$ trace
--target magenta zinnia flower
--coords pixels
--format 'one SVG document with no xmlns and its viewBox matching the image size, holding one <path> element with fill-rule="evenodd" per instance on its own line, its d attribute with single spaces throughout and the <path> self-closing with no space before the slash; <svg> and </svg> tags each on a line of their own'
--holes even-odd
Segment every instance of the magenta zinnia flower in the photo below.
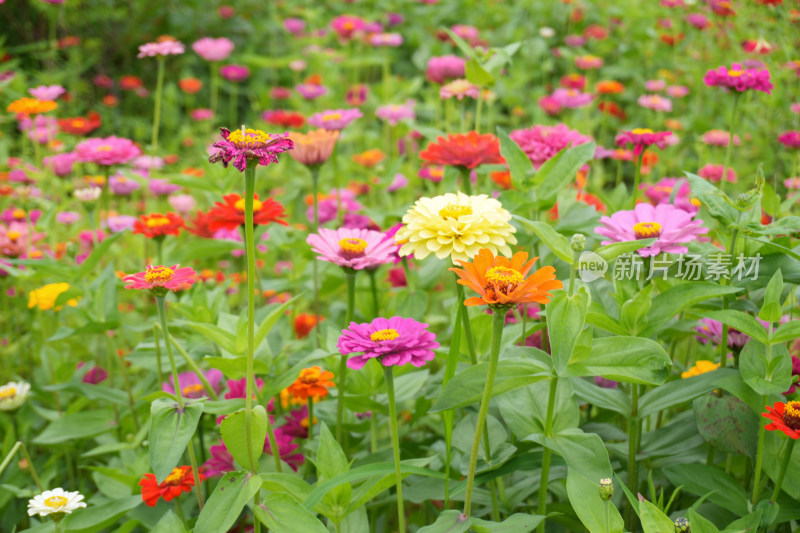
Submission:
<svg viewBox="0 0 800 533">
<path fill-rule="evenodd" d="M 225 167 L 232 161 L 235 168 L 243 173 L 249 161 L 252 165 L 256 163 L 265 166 L 278 161 L 277 155 L 294 148 L 294 143 L 284 134 L 269 134 L 261 130 L 245 129 L 231 131 L 225 128 L 220 128 L 221 134 L 224 140 L 211 145 L 219 150 L 209 158 L 210 163 L 222 162 Z"/>
<path fill-rule="evenodd" d="M 235 64 L 233 64 L 222 66 L 219 70 L 220 75 L 227 80 L 234 82 L 239 82 L 249 78 L 250 70 L 246 66 Z"/>
<path fill-rule="evenodd" d="M 737 173 L 733 168 L 729 167 L 725 168 L 723 165 L 713 164 L 706 164 L 698 170 L 698 175 L 713 182 L 720 182 L 723 178 L 723 169 L 725 174 L 725 180 L 729 182 L 737 182 Z"/>
<path fill-rule="evenodd" d="M 712 146 L 720 146 L 727 147 L 730 140 L 730 133 L 722 130 L 710 130 L 703 134 L 702 141 L 706 144 Z M 738 135 L 734 135 L 733 142 L 735 146 L 739 146 L 741 142 Z"/>
<path fill-rule="evenodd" d="M 671 204 L 678 208 L 683 210 L 692 215 L 695 215 L 699 209 L 700 203 L 695 199 L 691 197 L 691 192 L 689 182 L 684 178 L 665 177 L 661 179 L 655 184 L 646 184 L 640 185 L 640 189 L 644 190 L 644 195 L 650 200 L 653 205 L 667 204 Z M 680 182 L 680 186 L 676 192 L 673 191 Z M 672 202 L 670 201 L 674 194 L 674 198 Z"/>
<path fill-rule="evenodd" d="M 178 374 L 178 383 L 183 397 L 192 399 L 208 397 L 202 382 L 195 372 L 191 371 Z M 213 368 L 202 372 L 212 388 L 217 394 L 221 389 L 220 384 L 224 374 L 219 370 Z M 162 383 L 162 390 L 171 394 L 175 394 L 175 389 L 172 379 Z"/>
<path fill-rule="evenodd" d="M 603 225 L 594 229 L 596 233 L 609 239 L 601 242 L 605 245 L 615 242 L 623 242 L 656 237 L 657 241 L 649 247 L 638 250 L 639 254 L 644 257 L 656 256 L 661 253 L 687 253 L 689 249 L 681 244 L 693 241 L 699 235 L 707 233 L 709 229 L 702 226 L 702 220 L 694 220 L 692 215 L 683 210 L 668 204 L 661 204 L 655 207 L 645 203 L 640 203 L 635 206 L 634 210 L 617 211 L 611 217 L 605 216 L 601 217 L 600 221 Z"/>
<path fill-rule="evenodd" d="M 78 161 L 85 162 L 91 162 L 99 165 L 103 165 L 107 166 L 126 163 L 141 155 L 141 150 L 132 140 L 111 136 L 106 138 L 89 138 L 76 145 L 73 153 L 77 155 Z"/>
<path fill-rule="evenodd" d="M 433 350 L 439 347 L 439 343 L 435 341 L 435 335 L 427 330 L 428 324 L 420 323 L 413 319 L 395 316 L 391 318 L 377 318 L 370 323 L 350 323 L 349 328 L 342 331 L 337 346 L 342 354 L 363 353 L 363 355 L 352 357 L 347 360 L 347 366 L 352 369 L 360 369 L 371 359 L 376 358 L 384 366 L 402 366 L 408 363 L 420 367 L 435 357 Z"/>
<path fill-rule="evenodd" d="M 431 57 L 428 61 L 425 74 L 427 80 L 441 85 L 450 79 L 463 78 L 465 75 L 465 70 L 466 60 L 457 56 L 451 55 L 436 57 Z"/>
<path fill-rule="evenodd" d="M 583 135 L 576 130 L 572 130 L 564 124 L 559 124 L 555 126 L 535 125 L 527 129 L 514 130 L 508 136 L 519 145 L 533 163 L 534 168 L 538 169 L 542 164 L 553 157 L 560 151 L 568 146 L 572 147 L 593 141 L 591 137 Z"/>
<path fill-rule="evenodd" d="M 761 70 L 754 68 L 746 68 L 738 63 L 733 63 L 730 69 L 724 66 L 720 66 L 717 70 L 709 70 L 705 75 L 703 79 L 706 85 L 723 87 L 742 92 L 749 90 L 763 91 L 770 95 L 773 86 L 770 80 L 770 75 L 769 71 L 765 69 Z"/>
<path fill-rule="evenodd" d="M 359 109 L 354 108 L 350 109 L 343 109 L 327 110 L 320 113 L 315 113 L 308 118 L 308 123 L 313 126 L 321 129 L 341 131 L 357 118 L 361 118 L 363 114 Z"/>
<path fill-rule="evenodd" d="M 147 265 L 146 271 L 126 276 L 122 281 L 126 283 L 125 289 L 142 289 L 162 291 L 183 289 L 192 285 L 196 280 L 197 273 L 190 267 L 177 268 L 180 266 L 175 264 L 172 267 Z"/>
<path fill-rule="evenodd" d="M 218 38 L 204 37 L 193 43 L 192 48 L 199 56 L 207 61 L 220 61 L 226 59 L 233 50 L 235 45 L 231 40 L 224 37 Z"/>
<path fill-rule="evenodd" d="M 159 56 L 176 55 L 184 54 L 184 46 L 181 42 L 173 40 L 165 40 L 167 41 L 147 43 L 139 46 L 139 51 L 138 58 Z"/>
<path fill-rule="evenodd" d="M 377 231 L 361 229 L 340 228 L 336 230 L 321 228 L 318 234 L 312 234 L 307 237 L 306 241 L 319 256 L 319 260 L 332 262 L 343 267 L 357 270 L 376 268 L 383 264 L 392 262 L 396 247 L 393 242 L 384 240 L 385 235 Z"/>
<path fill-rule="evenodd" d="M 583 107 L 589 105 L 592 101 L 594 97 L 592 94 L 570 89 L 558 88 L 550 96 L 554 102 L 557 102 L 561 107 L 573 109 Z"/>
<path fill-rule="evenodd" d="M 722 332 L 723 326 L 721 322 L 707 318 L 702 318 L 699 325 L 694 328 L 698 335 L 694 338 L 704 345 L 710 342 L 716 345 L 721 344 Z M 749 336 L 733 328 L 729 328 L 728 332 L 727 343 L 728 348 L 741 348 L 750 340 Z"/>
<path fill-rule="evenodd" d="M 320 97 L 324 95 L 328 92 L 326 87 L 317 84 L 309 83 L 302 83 L 295 86 L 295 90 L 296 90 L 307 100 L 313 100 Z"/>
<path fill-rule="evenodd" d="M 618 146 L 624 146 L 628 144 L 633 144 L 634 148 L 633 152 L 635 156 L 639 155 L 649 146 L 654 145 L 661 149 L 665 148 L 667 144 L 667 138 L 671 136 L 673 132 L 656 132 L 647 128 L 638 128 L 628 131 L 624 131 L 616 136 L 615 141 Z"/>
<path fill-rule="evenodd" d="M 783 133 L 778 136 L 778 141 L 788 148 L 800 149 L 800 131 L 788 131 Z"/>
</svg>

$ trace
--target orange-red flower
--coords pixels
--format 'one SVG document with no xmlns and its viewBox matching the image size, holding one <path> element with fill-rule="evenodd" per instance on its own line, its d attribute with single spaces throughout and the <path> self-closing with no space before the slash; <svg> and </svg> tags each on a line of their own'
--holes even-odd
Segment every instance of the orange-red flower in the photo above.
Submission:
<svg viewBox="0 0 800 533">
<path fill-rule="evenodd" d="M 512 189 L 513 187 L 510 171 L 495 171 L 490 173 L 490 177 L 492 181 L 500 187 L 505 190 Z"/>
<path fill-rule="evenodd" d="M 613 80 L 604 80 L 599 82 L 595 85 L 595 89 L 598 94 L 616 94 L 620 93 L 624 91 L 624 86 L 620 82 Z"/>
<path fill-rule="evenodd" d="M 353 161 L 362 166 L 369 168 L 373 167 L 380 163 L 385 157 L 384 153 L 379 149 L 372 149 L 352 156 Z"/>
<path fill-rule="evenodd" d="M 550 291 L 563 288 L 563 283 L 555 278 L 555 269 L 550 265 L 537 270 L 530 277 L 526 277 L 538 257 L 528 261 L 528 253 L 519 251 L 510 259 L 500 256 L 495 256 L 488 248 L 480 250 L 471 263 L 457 259 L 464 269 L 450 268 L 459 278 L 458 283 L 470 288 L 481 296 L 468 298 L 465 302 L 466 306 L 489 305 L 494 308 L 507 308 L 518 304 L 535 302 L 545 304 L 549 302 Z"/>
<path fill-rule="evenodd" d="M 299 313 L 294 320 L 294 332 L 298 339 L 302 339 L 306 338 L 317 324 L 317 317 L 312 313 Z M 320 316 L 319 321 L 321 322 L 324 318 Z"/>
<path fill-rule="evenodd" d="M 328 396 L 328 388 L 336 386 L 331 380 L 335 376 L 332 372 L 324 370 L 317 366 L 303 369 L 294 383 L 287 388 L 289 395 L 295 400 L 307 400 L 311 398 L 315 401 Z"/>
<path fill-rule="evenodd" d="M 142 499 L 147 506 L 152 507 L 156 506 L 159 499 L 163 497 L 164 501 L 168 502 L 179 496 L 184 492 L 191 492 L 195 482 L 191 466 L 181 466 L 176 468 L 158 485 L 155 475 L 148 472 L 140 482 Z M 202 473 L 198 473 L 198 476 L 201 481 L 206 478 Z"/>
<path fill-rule="evenodd" d="M 81 136 L 89 134 L 99 128 L 102 124 L 101 115 L 95 111 L 91 111 L 87 117 L 77 117 L 57 119 L 59 129 L 63 132 L 69 134 Z"/>
<path fill-rule="evenodd" d="M 180 89 L 184 92 L 188 94 L 196 94 L 202 89 L 203 85 L 202 81 L 196 78 L 189 77 L 187 78 L 181 78 L 178 83 Z"/>
<path fill-rule="evenodd" d="M 224 202 L 216 202 L 208 213 L 209 220 L 208 227 L 211 232 L 215 232 L 220 229 L 233 230 L 245 224 L 245 200 L 241 195 L 234 193 L 223 196 Z M 283 205 L 269 198 L 263 201 L 258 200 L 258 195 L 255 195 L 253 207 L 254 215 L 254 225 L 265 225 L 271 222 L 275 222 L 285 226 L 289 224 L 280 218 L 286 217 Z"/>
<path fill-rule="evenodd" d="M 492 134 L 479 134 L 474 131 L 464 134 L 450 134 L 446 137 L 439 137 L 420 153 L 420 158 L 424 161 L 436 165 L 448 165 L 461 167 L 471 170 L 483 164 L 502 164 L 506 162 L 501 154 L 499 140 Z"/>
<path fill-rule="evenodd" d="M 785 403 L 781 402 L 776 402 L 773 407 L 765 406 L 768 412 L 761 415 L 773 422 L 766 425 L 764 429 L 772 431 L 779 430 L 794 440 L 800 438 L 800 402 L 796 401 L 790 401 Z"/>
<path fill-rule="evenodd" d="M 134 223 L 133 230 L 133 234 L 141 234 L 148 238 L 157 238 L 169 235 L 178 236 L 181 229 L 186 227 L 183 219 L 178 215 L 172 212 L 165 213 L 167 214 L 155 213 L 145 215 L 141 215 L 138 220 Z"/>
<path fill-rule="evenodd" d="M 211 217 L 209 213 L 198 210 L 187 228 L 189 232 L 203 238 L 213 238 L 215 232 L 210 229 L 209 226 L 211 221 Z"/>
<path fill-rule="evenodd" d="M 139 77 L 132 75 L 125 75 L 120 77 L 119 85 L 122 90 L 135 90 L 143 86 L 143 82 Z"/>
<path fill-rule="evenodd" d="M 23 115 L 31 115 L 49 112 L 57 108 L 58 104 L 54 101 L 50 100 L 41 100 L 34 98 L 24 97 L 11 103 L 7 108 L 7 112 L 20 114 Z"/>
</svg>

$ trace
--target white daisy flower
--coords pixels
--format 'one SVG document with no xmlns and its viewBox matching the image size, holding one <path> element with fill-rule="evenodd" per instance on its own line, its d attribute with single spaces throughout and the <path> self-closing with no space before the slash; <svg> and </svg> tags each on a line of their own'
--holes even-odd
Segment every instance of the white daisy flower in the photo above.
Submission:
<svg viewBox="0 0 800 533">
<path fill-rule="evenodd" d="M 43 517 L 48 515 L 61 513 L 68 514 L 79 508 L 86 507 L 86 503 L 81 500 L 85 497 L 78 492 L 68 492 L 59 487 L 54 489 L 45 491 L 29 500 L 28 505 L 28 515 L 33 516 L 38 515 Z"/>
<path fill-rule="evenodd" d="M 10 382 L 0 387 L 0 411 L 9 411 L 14 410 L 21 406 L 29 395 L 30 391 L 30 384 L 23 382 Z"/>
</svg>

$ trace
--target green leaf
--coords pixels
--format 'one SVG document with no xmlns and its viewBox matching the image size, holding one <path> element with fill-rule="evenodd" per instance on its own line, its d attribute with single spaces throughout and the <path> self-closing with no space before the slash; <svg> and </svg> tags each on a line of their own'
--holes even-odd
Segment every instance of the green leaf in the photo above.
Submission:
<svg viewBox="0 0 800 533">
<path fill-rule="evenodd" d="M 788 390 L 792 381 L 792 359 L 788 349 L 785 344 L 777 344 L 768 347 L 754 339 L 750 339 L 740 353 L 740 373 L 745 383 L 757 393 L 761 395 L 782 394 Z"/>
<path fill-rule="evenodd" d="M 618 388 L 611 389 L 602 387 L 584 379 L 580 378 L 574 378 L 569 381 L 571 381 L 575 395 L 581 399 L 595 406 L 616 412 L 625 416 L 630 416 L 631 408 L 630 398 Z M 653 390 L 658 390 L 662 387 L 659 387 Z"/>
<path fill-rule="evenodd" d="M 784 323 L 774 330 L 772 338 L 772 343 L 782 343 L 793 340 L 800 337 L 800 320 L 797 319 Z"/>
<path fill-rule="evenodd" d="M 200 513 L 193 533 L 226 533 L 232 527 L 247 504 L 260 489 L 262 482 L 261 477 L 245 471 L 229 472 L 222 477 Z"/>
<path fill-rule="evenodd" d="M 72 413 L 67 414 L 48 424 L 44 431 L 32 440 L 36 444 L 53 444 L 91 437 L 110 431 L 116 427 L 113 411 L 108 410 L 92 411 Z"/>
<path fill-rule="evenodd" d="M 650 309 L 652 304 L 652 298 L 651 296 L 654 284 L 648 284 L 631 299 L 625 302 L 620 309 L 620 323 L 626 328 L 629 335 L 635 336 L 645 329 L 647 324 L 646 316 Z"/>
<path fill-rule="evenodd" d="M 183 523 L 176 513 L 171 509 L 169 509 L 156 524 L 151 531 L 153 533 L 185 533 L 185 528 Z"/>
<path fill-rule="evenodd" d="M 307 482 L 293 474 L 272 472 L 274 473 L 264 473 L 260 474 L 262 481 L 262 488 L 274 492 L 285 492 L 291 495 L 301 503 L 311 494 L 312 488 Z"/>
<path fill-rule="evenodd" d="M 494 77 L 482 67 L 480 63 L 475 59 L 469 59 L 465 66 L 465 78 L 471 83 L 481 88 L 486 88 L 494 86 L 495 81 Z"/>
<path fill-rule="evenodd" d="M 488 363 L 480 363 L 469 367 L 457 374 L 446 384 L 429 412 L 436 412 L 468 406 L 479 402 L 484 390 L 488 368 Z M 539 361 L 528 359 L 501 359 L 498 363 L 497 372 L 492 390 L 493 397 L 547 378 L 551 375 L 550 369 Z"/>
<path fill-rule="evenodd" d="M 227 357 L 217 356 L 207 356 L 202 359 L 212 367 L 221 370 L 229 379 L 243 379 L 246 375 L 246 368 L 247 360 L 246 356 Z M 254 370 L 255 374 L 269 374 L 271 370 L 269 366 L 264 362 L 258 359 L 254 359 Z"/>
<path fill-rule="evenodd" d="M 554 369 L 557 374 L 561 375 L 567 366 L 573 354 L 580 335 L 584 327 L 589 299 L 587 292 L 583 288 L 569 297 L 565 290 L 556 291 L 546 306 L 547 324 Z"/>
<path fill-rule="evenodd" d="M 730 204 L 731 200 L 721 191 L 707 180 L 697 175 L 685 171 L 690 183 L 690 188 L 693 196 L 698 199 L 706 210 L 726 228 L 733 224 L 738 219 L 738 212 Z"/>
<path fill-rule="evenodd" d="M 505 159 L 510 171 L 513 186 L 520 191 L 526 191 L 530 186 L 530 178 L 534 175 L 535 170 L 530 159 L 515 141 L 511 140 L 506 131 L 498 126 L 496 129 L 500 144 L 501 153 Z"/>
<path fill-rule="evenodd" d="M 202 402 L 194 402 L 190 404 L 185 404 L 183 410 L 179 409 L 177 403 L 167 398 L 158 398 L 151 403 L 151 424 L 149 432 L 149 450 L 151 465 L 157 480 L 160 483 L 178 466 L 182 456 L 194 433 L 203 410 Z"/>
<path fill-rule="evenodd" d="M 512 515 L 502 522 L 497 522 L 474 518 L 471 519 L 471 529 L 477 533 L 528 533 L 534 530 L 546 517 L 539 515 L 532 515 L 517 513 Z"/>
<path fill-rule="evenodd" d="M 759 509 L 741 518 L 736 520 L 727 526 L 721 533 L 756 533 L 761 521 L 761 510 Z"/>
<path fill-rule="evenodd" d="M 783 282 L 782 273 L 779 268 L 773 275 L 767 285 L 763 303 L 758 315 L 760 319 L 771 323 L 778 322 L 782 315 L 781 298 L 781 294 L 783 290 Z"/>
<path fill-rule="evenodd" d="M 585 163 L 593 158 L 596 146 L 595 142 L 589 142 L 561 150 L 557 155 L 548 160 L 539 167 L 533 179 L 533 183 L 536 190 L 536 197 L 539 202 L 540 208 L 547 209 L 554 205 L 558 193 L 575 180 L 578 171 Z"/>
<path fill-rule="evenodd" d="M 234 241 L 210 239 L 196 239 L 183 244 L 175 248 L 170 257 L 172 262 L 182 264 L 190 264 L 192 261 L 200 259 L 210 259 L 230 256 L 231 252 L 244 249 L 243 243 Z"/>
<path fill-rule="evenodd" d="M 519 438 L 524 438 L 535 433 L 544 433 L 551 381 L 546 380 L 510 392 L 498 398 L 496 402 L 504 421 L 510 430 Z M 579 426 L 579 409 L 574 397 L 572 388 L 568 380 L 559 380 L 556 393 L 556 399 L 553 415 L 553 431 L 557 432 Z M 519 408 L 524 405 L 524 409 Z"/>
<path fill-rule="evenodd" d="M 236 336 L 218 326 L 212 324 L 197 322 L 178 320 L 174 320 L 172 323 L 180 327 L 186 327 L 204 336 L 210 341 L 225 350 L 231 353 L 238 354 L 236 347 Z"/>
<path fill-rule="evenodd" d="M 673 286 L 653 298 L 652 306 L 647 318 L 648 327 L 641 336 L 651 336 L 658 332 L 664 324 L 675 317 L 682 311 L 709 299 L 739 292 L 744 289 L 733 287 L 724 287 L 714 283 L 704 282 L 688 282 Z"/>
<path fill-rule="evenodd" d="M 562 456 L 570 469 L 574 469 L 591 479 L 600 479 L 610 477 L 612 473 L 608 452 L 602 439 L 596 433 L 586 433 L 577 427 L 561 431 L 553 437 L 547 439 L 547 444 L 551 446 L 555 452 Z"/>
<path fill-rule="evenodd" d="M 113 500 L 100 505 L 91 505 L 86 508 L 78 510 L 66 516 L 64 520 L 64 527 L 68 532 L 81 533 L 91 533 L 99 531 L 110 526 L 115 522 L 123 515 L 143 503 L 140 495 L 135 495 Z"/>
<path fill-rule="evenodd" d="M 570 265 L 573 264 L 573 253 L 568 239 L 564 236 L 560 234 L 551 226 L 543 222 L 533 221 L 512 214 L 513 218 L 535 233 L 556 256 Z"/>
<path fill-rule="evenodd" d="M 723 379 L 738 373 L 734 369 L 724 368 L 683 379 L 672 381 L 650 390 L 640 398 L 638 416 L 642 418 L 658 412 L 678 406 L 688 402 L 719 387 Z"/>
<path fill-rule="evenodd" d="M 632 241 L 616 242 L 603 246 L 593 251 L 609 263 L 621 255 L 641 249 L 649 246 L 656 242 L 657 238 L 653 238 L 649 239 L 643 239 Z"/>
<path fill-rule="evenodd" d="M 717 311 L 702 311 L 697 314 L 723 323 L 742 332 L 764 344 L 768 344 L 768 331 L 756 318 L 743 312 L 735 310 L 721 310 Z"/>
<path fill-rule="evenodd" d="M 644 533 L 675 533 L 675 526 L 672 520 L 667 516 L 657 507 L 647 500 L 641 500 L 639 504 L 639 516 L 643 527 Z"/>
<path fill-rule="evenodd" d="M 124 234 L 122 233 L 117 233 L 103 239 L 103 240 L 100 244 L 95 247 L 89 255 L 75 272 L 72 278 L 72 283 L 77 283 L 87 278 L 92 271 L 98 264 L 102 258 L 106 256 L 110 247 Z"/>
<path fill-rule="evenodd" d="M 300 293 L 289 300 L 282 304 L 276 306 L 259 325 L 255 333 L 255 347 L 260 346 L 266 336 L 290 306 L 303 296 L 303 293 Z"/>
<path fill-rule="evenodd" d="M 433 524 L 418 529 L 416 533 L 463 533 L 469 530 L 471 523 L 471 519 L 457 510 L 446 510 L 441 513 Z"/>
<path fill-rule="evenodd" d="M 744 490 L 737 480 L 716 467 L 700 464 L 679 464 L 664 467 L 663 471 L 674 486 L 682 486 L 684 491 L 700 496 L 708 496 L 708 500 L 741 516 L 748 513 L 748 499 Z"/>
<path fill-rule="evenodd" d="M 687 517 L 690 523 L 692 532 L 697 533 L 719 533 L 719 529 L 711 522 L 697 513 L 695 510 L 690 508 L 687 514 Z"/>
<path fill-rule="evenodd" d="M 464 55 L 465 54 L 468 58 L 474 59 L 478 59 L 476 53 L 470 45 L 450 29 L 446 27 L 442 27 L 441 30 L 447 33 Z"/>
<path fill-rule="evenodd" d="M 590 376 L 599 376 L 618 381 L 651 385 L 659 385 L 665 382 L 668 377 L 672 361 L 660 344 L 652 340 L 640 337 L 613 336 L 593 339 L 590 352 L 586 354 L 576 352 L 570 360 L 564 375 L 573 377 Z"/>
<path fill-rule="evenodd" d="M 257 405 L 252 410 L 249 422 L 250 426 L 250 440 L 253 454 L 251 458 L 248 451 L 247 438 L 246 409 L 241 409 L 225 417 L 222 422 L 220 430 L 223 441 L 229 452 L 238 463 L 249 468 L 252 460 L 257 468 L 258 460 L 262 455 L 267 433 L 268 420 L 266 411 L 262 405 Z"/>
<path fill-rule="evenodd" d="M 624 529 L 624 522 L 619 512 L 612 502 L 601 499 L 599 488 L 599 479 L 590 479 L 571 467 L 568 471 L 566 488 L 568 497 L 574 511 L 585 527 L 592 533 L 622 533 Z M 607 510 L 609 518 L 608 523 L 606 519 Z"/>
<path fill-rule="evenodd" d="M 274 533 L 330 533 L 318 518 L 289 495 L 284 493 L 271 493 L 260 506 L 255 508 L 256 517 Z"/>
</svg>

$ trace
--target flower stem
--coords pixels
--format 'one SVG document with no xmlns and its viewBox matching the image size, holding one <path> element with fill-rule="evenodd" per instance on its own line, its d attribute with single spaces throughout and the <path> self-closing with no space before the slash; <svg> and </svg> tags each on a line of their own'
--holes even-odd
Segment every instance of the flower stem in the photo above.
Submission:
<svg viewBox="0 0 800 533">
<path fill-rule="evenodd" d="M 782 460 L 778 478 L 773 492 L 770 501 L 775 502 L 779 496 L 786 471 L 796 443 L 797 439 L 790 439 L 787 444 Z"/>
<path fill-rule="evenodd" d="M 493 383 L 496 374 L 499 358 L 499 354 L 506 314 L 504 309 L 494 309 L 492 316 L 492 338 L 487 377 L 482 397 L 471 451 L 465 496 L 464 515 L 469 516 L 471 509 L 473 488 L 479 448 L 485 423 L 487 418 Z"/>
<path fill-rule="evenodd" d="M 165 64 L 163 57 L 159 56 L 157 60 L 158 64 L 157 79 L 157 83 L 154 104 L 154 114 L 151 138 L 151 146 L 153 150 L 158 149 L 158 141 L 160 121 L 162 93 L 164 80 Z"/>
<path fill-rule="evenodd" d="M 308 431 L 307 440 L 311 441 L 313 434 L 313 422 L 314 418 L 313 407 L 313 399 L 310 395 L 307 401 L 308 407 Z"/>
<path fill-rule="evenodd" d="M 463 288 L 459 283 L 459 292 L 460 304 L 462 307 L 462 319 L 469 357 L 472 365 L 476 365 L 478 363 L 475 345 L 474 344 L 474 339 L 472 333 L 468 307 L 464 306 L 465 296 Z"/>
<path fill-rule="evenodd" d="M 638 476 L 636 458 L 638 444 L 637 440 L 638 428 L 638 424 L 637 420 L 638 414 L 639 388 L 638 384 L 631 383 L 631 413 L 628 419 L 628 476 L 627 483 L 630 490 L 635 494 L 638 492 Z M 628 505 L 627 514 L 628 529 L 632 531 L 635 528 L 633 523 L 635 514 L 632 506 Z"/>
<path fill-rule="evenodd" d="M 216 112 L 218 96 L 219 80 L 218 66 L 216 62 L 211 62 L 210 65 L 211 84 L 210 91 L 210 107 L 212 111 Z"/>
<path fill-rule="evenodd" d="M 457 293 L 456 305 L 457 307 L 456 316 L 451 339 L 442 387 L 455 375 L 460 351 L 461 325 L 464 307 L 463 302 L 463 293 L 464 289 L 462 285 L 456 283 Z M 452 457 L 452 438 L 454 419 L 454 414 L 453 410 L 448 410 L 443 413 L 443 419 L 445 426 L 445 509 L 448 509 L 450 504 L 450 472 Z"/>
<path fill-rule="evenodd" d="M 738 106 L 740 99 L 740 93 L 735 93 L 733 97 L 733 103 L 731 109 L 731 114 L 729 124 L 730 131 L 729 132 L 729 140 L 723 165 L 722 176 L 720 180 L 720 186 L 722 187 L 726 180 L 726 174 L 731 158 L 735 135 L 734 131 L 736 126 L 737 112 Z"/>
<path fill-rule="evenodd" d="M 543 515 L 545 514 L 547 499 L 547 488 L 549 481 L 549 473 L 552 454 L 551 450 L 547 445 L 546 439 L 552 436 L 552 432 L 558 382 L 558 377 L 553 377 L 550 382 L 548 402 L 546 414 L 544 431 L 545 441 L 543 449 L 543 454 L 541 475 L 538 496 L 538 506 L 537 513 Z M 546 529 L 544 520 L 538 527 L 539 533 L 543 533 Z"/>
<path fill-rule="evenodd" d="M 634 209 L 636 205 L 636 200 L 638 193 L 639 186 L 641 177 L 641 168 L 644 151 L 636 157 L 635 168 L 635 173 L 633 189 L 631 195 L 631 209 Z"/>
<path fill-rule="evenodd" d="M 27 462 L 31 472 L 31 476 L 33 477 L 34 481 L 41 491 L 45 490 L 36 472 L 34 464 L 24 444 L 20 440 L 19 443 L 21 447 L 22 453 L 25 458 Z"/>
<path fill-rule="evenodd" d="M 464 167 L 458 167 L 462 180 L 461 179 L 463 189 L 467 195 L 472 195 L 471 173 L 470 170 Z"/>
<path fill-rule="evenodd" d="M 373 317 L 379 317 L 379 304 L 377 288 L 376 281 L 376 269 L 368 269 L 367 272 L 369 274 L 371 290 L 372 295 L 373 313 Z"/>
<path fill-rule="evenodd" d="M 321 347 L 321 329 L 319 326 L 320 321 L 319 298 L 319 286 L 318 261 L 314 258 L 313 263 L 314 305 L 315 327 L 314 326 L 317 348 Z M 310 170 L 312 178 L 313 219 L 313 232 L 317 234 L 319 227 L 318 196 L 319 168 L 312 167 Z"/>
<path fill-rule="evenodd" d="M 344 404 L 346 373 L 347 371 L 346 358 L 343 354 L 339 369 L 339 375 L 337 407 L 337 415 L 336 438 L 340 445 L 343 445 L 343 426 Z M 348 303 L 345 327 L 348 327 L 353 320 L 355 303 L 355 286 L 357 271 L 348 268 L 345 272 L 345 276 L 347 288 L 347 301 Z"/>
<path fill-rule="evenodd" d="M 205 375 L 195 362 L 171 334 L 169 337 L 172 343 L 182 356 L 187 365 L 189 366 L 201 382 L 206 392 L 212 400 L 217 400 L 218 396 Z"/>
<path fill-rule="evenodd" d="M 756 460 L 753 480 L 752 497 L 751 501 L 753 505 L 757 505 L 760 492 L 760 482 L 765 434 L 766 419 L 764 417 L 760 417 L 759 431 L 758 435 Z M 760 404 L 763 405 L 766 401 L 766 397 L 762 395 Z M 766 356 L 770 356 L 769 352 Z M 769 350 L 769 346 L 766 348 Z"/>
<path fill-rule="evenodd" d="M 161 353 L 159 339 L 159 327 L 156 323 L 153 326 L 154 341 L 156 354 L 157 372 L 158 382 L 162 384 L 164 380 L 163 377 Z"/>
<path fill-rule="evenodd" d="M 393 366 L 384 366 L 383 368 L 387 389 L 389 408 L 389 418 L 393 444 L 393 450 L 396 480 L 396 487 L 398 514 L 398 533 L 405 533 L 402 487 L 402 477 L 400 467 L 400 454 L 399 439 L 397 423 L 397 416 L 393 378 Z"/>
</svg>

